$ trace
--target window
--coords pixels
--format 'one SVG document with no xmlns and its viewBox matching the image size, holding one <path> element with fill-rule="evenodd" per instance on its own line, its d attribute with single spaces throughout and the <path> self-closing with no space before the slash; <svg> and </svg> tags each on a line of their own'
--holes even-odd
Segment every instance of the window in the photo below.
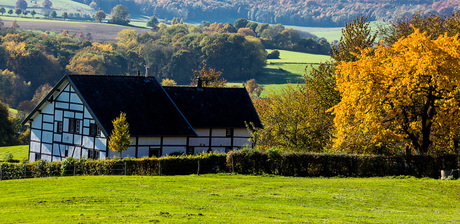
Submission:
<svg viewBox="0 0 460 224">
<path fill-rule="evenodd" d="M 99 157 L 100 151 L 94 150 L 88 150 L 88 159 L 92 159 L 96 160 L 100 158 Z"/>
<path fill-rule="evenodd" d="M 41 154 L 37 153 L 35 153 L 35 161 L 42 159 L 41 158 Z"/>
<path fill-rule="evenodd" d="M 98 133 L 98 129 L 96 124 L 90 124 L 90 136 L 96 136 Z"/>
<path fill-rule="evenodd" d="M 69 123 L 68 132 L 71 133 L 79 133 L 80 129 L 80 120 L 71 118 L 69 119 Z"/>
<path fill-rule="evenodd" d="M 234 133 L 234 130 L 232 129 L 226 129 L 226 137 L 233 137 Z"/>
<path fill-rule="evenodd" d="M 62 133 L 63 131 L 63 122 L 61 121 L 57 121 L 57 125 L 56 123 L 57 128 L 56 132 L 58 133 Z"/>
<path fill-rule="evenodd" d="M 150 148 L 149 151 L 149 157 L 161 157 L 162 153 L 162 152 L 160 148 Z"/>
<path fill-rule="evenodd" d="M 194 154 L 194 147 L 192 146 L 188 146 L 186 150 L 186 154 Z"/>
</svg>

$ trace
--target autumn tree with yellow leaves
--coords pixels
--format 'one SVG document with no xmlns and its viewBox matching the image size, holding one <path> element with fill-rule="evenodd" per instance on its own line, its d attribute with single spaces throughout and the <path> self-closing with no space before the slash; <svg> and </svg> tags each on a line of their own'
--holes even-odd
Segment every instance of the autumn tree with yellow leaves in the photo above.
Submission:
<svg viewBox="0 0 460 224">
<path fill-rule="evenodd" d="M 457 35 L 453 37 L 443 35 L 434 40 L 415 29 L 414 33 L 390 46 L 381 45 L 372 50 L 366 48 L 358 56 L 358 60 L 354 62 L 339 62 L 336 72 L 337 85 L 342 97 L 341 102 L 332 108 L 335 115 L 334 123 L 337 129 L 337 133 L 334 145 L 336 150 L 345 150 L 360 153 L 376 153 L 376 150 L 382 147 L 389 149 L 406 149 L 418 154 L 446 152 L 451 152 L 457 149 L 460 138 L 460 86 L 460 41 Z"/>
</svg>

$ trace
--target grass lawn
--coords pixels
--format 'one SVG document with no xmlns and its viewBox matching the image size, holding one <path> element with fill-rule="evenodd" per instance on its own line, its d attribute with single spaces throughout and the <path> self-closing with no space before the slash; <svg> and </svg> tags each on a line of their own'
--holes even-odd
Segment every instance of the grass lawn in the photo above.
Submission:
<svg viewBox="0 0 460 224">
<path fill-rule="evenodd" d="M 350 178 L 301 178 L 270 176 L 250 176 L 223 174 L 218 175 L 162 176 L 89 176 L 44 178 L 0 181 L 0 222 L 5 223 L 137 223 L 159 222 L 174 223 L 273 223 L 277 222 L 294 223 L 460 223 L 460 181 L 445 181 L 430 179 Z"/>
<path fill-rule="evenodd" d="M 11 153 L 13 155 L 13 159 L 17 160 L 28 159 L 28 155 L 29 145 L 21 145 L 17 146 L 12 146 L 0 147 L 0 160 L 3 160 L 5 157 L 7 153 Z"/>
</svg>

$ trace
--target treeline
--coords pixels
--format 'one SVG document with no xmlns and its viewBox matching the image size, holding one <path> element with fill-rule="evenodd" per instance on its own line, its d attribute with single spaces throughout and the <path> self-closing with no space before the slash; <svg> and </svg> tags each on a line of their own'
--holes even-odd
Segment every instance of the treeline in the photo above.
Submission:
<svg viewBox="0 0 460 224">
<path fill-rule="evenodd" d="M 180 1 L 172 0 L 157 1 L 149 0 L 96 0 L 92 1 L 84 0 L 78 0 L 76 1 L 88 4 L 93 2 L 104 11 L 108 11 L 117 4 L 122 4 L 128 6 L 133 12 L 137 9 L 139 13 L 148 14 L 154 14 L 161 18 L 171 19 L 175 17 L 183 18 L 187 20 L 198 21 L 204 20 L 217 21 L 233 20 L 237 18 L 243 18 L 259 22 L 275 24 L 280 23 L 288 25 L 313 26 L 342 26 L 345 22 L 362 15 L 367 16 L 370 21 L 376 20 L 381 21 L 391 21 L 402 16 L 412 15 L 420 11 L 423 15 L 432 14 L 445 15 L 451 13 L 460 9 L 457 1 L 453 0 L 440 1 L 430 0 L 407 0 L 403 1 L 389 0 L 382 1 L 378 0 L 360 0 L 354 1 L 344 0 L 340 1 L 332 0 L 302 0 L 298 1 L 288 0 L 273 1 L 253 0 L 224 1 L 208 0 L 184 0 Z"/>
</svg>

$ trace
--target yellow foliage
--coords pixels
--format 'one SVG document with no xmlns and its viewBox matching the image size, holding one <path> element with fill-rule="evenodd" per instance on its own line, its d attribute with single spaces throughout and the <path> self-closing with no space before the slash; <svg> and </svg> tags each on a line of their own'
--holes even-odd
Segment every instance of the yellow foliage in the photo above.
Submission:
<svg viewBox="0 0 460 224">
<path fill-rule="evenodd" d="M 341 102 L 333 108 L 337 133 L 334 145 L 337 150 L 344 150 L 362 153 L 370 153 L 377 148 L 383 146 L 396 146 L 400 149 L 406 147 L 418 153 L 423 153 L 454 150 L 455 146 L 460 139 L 459 133 L 460 91 L 459 87 L 460 75 L 460 44 L 458 37 L 441 36 L 434 41 L 416 29 L 414 33 L 404 39 L 400 39 L 392 46 L 386 46 L 382 44 L 372 51 L 368 49 L 362 50 L 356 62 L 340 62 L 337 67 L 337 85 L 342 97 Z"/>
<path fill-rule="evenodd" d="M 92 48 L 91 48 L 92 50 L 101 51 L 114 51 L 114 46 L 112 44 L 108 43 L 102 44 L 97 42 L 93 42 L 95 43 L 92 43 Z"/>
<path fill-rule="evenodd" d="M 11 58 L 16 59 L 20 57 L 24 57 L 29 55 L 29 54 L 26 50 L 26 46 L 24 42 L 20 42 L 8 41 L 10 42 L 5 42 L 2 44 L 5 48 Z"/>
<path fill-rule="evenodd" d="M 164 78 L 166 79 L 162 79 L 161 85 L 164 86 L 175 86 L 177 85 L 176 81 L 173 80 L 168 78 Z"/>
</svg>

